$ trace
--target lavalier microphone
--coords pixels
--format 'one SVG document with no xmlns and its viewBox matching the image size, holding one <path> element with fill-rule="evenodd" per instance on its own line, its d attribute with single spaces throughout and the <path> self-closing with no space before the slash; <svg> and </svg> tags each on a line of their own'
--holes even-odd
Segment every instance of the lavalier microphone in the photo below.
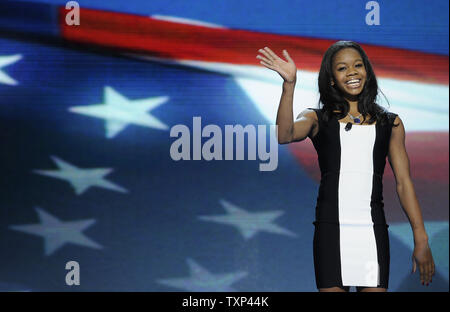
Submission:
<svg viewBox="0 0 450 312">
<path fill-rule="evenodd" d="M 348 122 L 345 127 L 345 130 L 348 131 L 352 128 L 352 123 L 350 122 Z"/>
</svg>

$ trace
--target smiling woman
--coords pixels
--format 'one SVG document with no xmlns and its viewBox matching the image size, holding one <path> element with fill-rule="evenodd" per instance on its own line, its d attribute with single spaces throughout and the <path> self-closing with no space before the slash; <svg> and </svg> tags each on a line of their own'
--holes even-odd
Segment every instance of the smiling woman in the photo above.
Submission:
<svg viewBox="0 0 450 312">
<path fill-rule="evenodd" d="M 318 79 L 320 98 L 320 102 L 324 104 L 324 117 L 327 121 L 335 111 L 340 111 L 337 117 L 340 121 L 345 122 L 364 123 L 367 119 L 369 125 L 378 120 L 382 125 L 386 124 L 385 109 L 376 103 L 376 99 L 379 91 L 377 79 L 371 64 L 365 52 L 360 46 L 355 43 L 347 41 L 340 41 L 333 45 L 326 51 L 322 61 Z M 363 116 L 362 121 L 359 117 Z"/>
<path fill-rule="evenodd" d="M 338 41 L 325 52 L 318 77 L 321 108 L 310 108 L 302 112 L 293 123 L 293 96 L 297 70 L 294 62 L 285 49 L 286 62 L 267 47 L 259 51 L 264 55 L 257 55 L 263 65 L 279 73 L 284 80 L 282 94 L 277 114 L 278 138 L 280 145 L 310 138 L 318 155 L 321 177 L 315 212 L 313 250 L 316 284 L 319 291 L 348 291 L 352 285 L 359 291 L 388 291 L 390 258 L 388 227 L 384 213 L 383 190 L 383 175 L 387 157 L 395 174 L 399 198 L 407 214 L 414 232 L 415 249 L 413 255 L 414 270 L 419 265 L 422 283 L 429 283 L 434 272 L 434 263 L 428 243 L 420 208 L 416 199 L 409 172 L 409 163 L 404 144 L 405 133 L 402 121 L 397 114 L 388 111 L 375 102 L 379 92 L 377 80 L 367 55 L 359 45 L 350 41 Z M 351 131 L 353 123 L 359 125 Z"/>
<path fill-rule="evenodd" d="M 349 48 L 347 49 L 343 49 L 336 54 L 333 60 L 333 72 L 335 79 L 330 80 L 333 87 L 336 84 L 339 89 L 347 95 L 347 97 L 352 97 L 356 99 L 361 92 L 366 80 L 366 70 L 362 59 L 359 53 L 354 49 Z M 352 71 L 350 74 L 347 74 L 348 69 Z"/>
</svg>

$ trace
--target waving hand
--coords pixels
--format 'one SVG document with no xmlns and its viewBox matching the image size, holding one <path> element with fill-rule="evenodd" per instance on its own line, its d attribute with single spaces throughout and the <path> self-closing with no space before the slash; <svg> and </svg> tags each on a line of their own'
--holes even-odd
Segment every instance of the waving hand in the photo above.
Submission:
<svg viewBox="0 0 450 312">
<path fill-rule="evenodd" d="M 291 83 L 296 81 L 296 75 L 297 69 L 295 63 L 289 55 L 287 50 L 283 50 L 283 54 L 287 60 L 287 62 L 278 56 L 269 48 L 265 47 L 264 49 L 260 49 L 258 50 L 262 55 L 259 54 L 255 57 L 261 60 L 260 63 L 266 67 L 277 72 L 285 81 Z"/>
</svg>

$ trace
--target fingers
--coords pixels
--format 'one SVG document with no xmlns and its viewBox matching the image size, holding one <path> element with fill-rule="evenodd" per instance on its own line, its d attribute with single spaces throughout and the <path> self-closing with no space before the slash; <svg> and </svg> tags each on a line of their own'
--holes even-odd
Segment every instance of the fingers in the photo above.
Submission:
<svg viewBox="0 0 450 312">
<path fill-rule="evenodd" d="M 433 258 L 429 264 L 429 279 L 430 283 L 432 282 L 432 278 L 434 274 L 435 276 L 435 265 L 433 260 Z"/>
<path fill-rule="evenodd" d="M 434 274 L 434 264 L 433 262 L 429 262 L 422 265 L 420 265 L 420 277 L 422 285 L 424 285 L 428 286 L 432 281 L 432 277 Z"/>
<path fill-rule="evenodd" d="M 433 272 L 432 263 L 429 263 L 428 266 L 428 283 L 431 283 L 432 282 L 432 278 Z"/>
<path fill-rule="evenodd" d="M 433 260 L 432 263 L 432 276 L 435 275 L 435 264 Z"/>
<path fill-rule="evenodd" d="M 261 60 L 260 63 L 270 69 L 276 70 L 276 69 L 273 63 L 275 60 L 276 54 L 274 58 L 273 54 L 275 54 L 267 47 L 263 48 L 265 49 L 259 49 L 258 51 L 265 56 L 259 55 L 258 54 L 256 58 L 257 58 Z"/>
<path fill-rule="evenodd" d="M 263 48 L 265 49 L 259 49 L 258 51 L 266 57 L 268 61 L 272 62 L 276 60 L 277 58 L 277 56 L 267 47 Z M 270 53 L 269 54 L 269 49 L 272 52 Z"/>
<path fill-rule="evenodd" d="M 260 61 L 261 64 L 269 68 L 270 69 L 274 69 L 275 71 L 275 67 L 268 63 L 264 61 Z"/>
<path fill-rule="evenodd" d="M 421 280 L 422 285 L 424 285 L 425 279 L 425 266 L 421 264 L 419 264 L 420 278 L 420 282 Z"/>
<path fill-rule="evenodd" d="M 259 55 L 258 54 L 256 58 L 257 58 L 261 60 L 270 65 L 274 64 L 271 62 L 273 61 L 263 56 Z"/>
<path fill-rule="evenodd" d="M 271 48 L 266 47 L 264 49 L 269 55 L 271 59 L 276 60 L 280 58 L 270 49 Z"/>
<path fill-rule="evenodd" d="M 416 268 L 417 268 L 416 262 L 413 256 L 413 264 L 412 273 L 415 273 L 416 272 Z"/>
<path fill-rule="evenodd" d="M 292 59 L 287 51 L 288 50 L 283 50 L 283 53 L 288 61 L 293 63 L 294 62 L 293 59 Z"/>
<path fill-rule="evenodd" d="M 425 285 L 428 286 L 430 279 L 430 273 L 429 266 L 430 265 L 426 264 L 424 266 L 424 280 L 423 280 Z"/>
<path fill-rule="evenodd" d="M 427 286 L 431 283 L 431 263 L 427 263 L 424 267 L 425 270 L 424 277 L 425 275 L 424 282 Z"/>
</svg>

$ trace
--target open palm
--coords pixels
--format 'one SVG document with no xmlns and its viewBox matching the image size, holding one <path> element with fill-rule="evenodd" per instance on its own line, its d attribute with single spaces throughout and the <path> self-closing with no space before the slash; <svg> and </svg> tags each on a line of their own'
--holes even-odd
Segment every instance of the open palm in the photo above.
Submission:
<svg viewBox="0 0 450 312">
<path fill-rule="evenodd" d="M 287 62 L 278 56 L 269 48 L 265 47 L 266 48 L 257 50 L 263 55 L 258 54 L 256 58 L 261 59 L 260 63 L 266 67 L 277 72 L 286 82 L 296 82 L 296 75 L 297 69 L 295 63 L 289 55 L 286 49 L 282 51 L 287 60 Z"/>
</svg>

